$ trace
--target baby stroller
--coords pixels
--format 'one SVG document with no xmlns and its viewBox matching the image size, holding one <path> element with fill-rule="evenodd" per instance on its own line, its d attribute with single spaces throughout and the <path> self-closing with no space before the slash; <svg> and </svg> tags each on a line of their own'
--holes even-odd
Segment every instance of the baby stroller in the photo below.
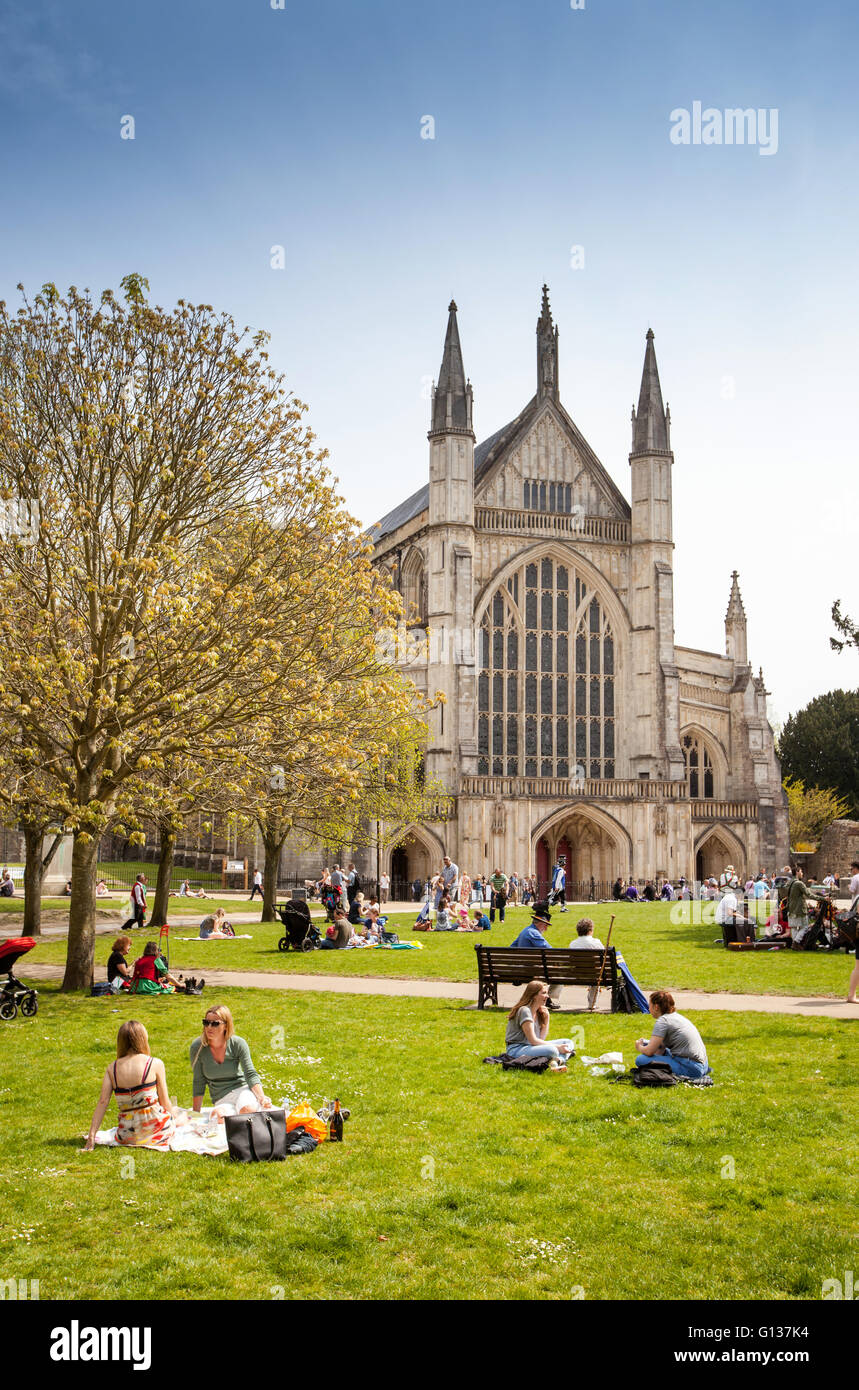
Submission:
<svg viewBox="0 0 859 1390">
<path fill-rule="evenodd" d="M 304 901 L 291 901 L 275 907 L 285 929 L 285 935 L 278 941 L 278 949 L 284 953 L 291 948 L 298 951 L 312 951 L 321 941 L 321 934 L 311 921 L 309 908 Z"/>
<path fill-rule="evenodd" d="M 32 937 L 12 938 L 0 944 L 0 1020 L 11 1021 L 16 1017 L 19 1007 L 23 1016 L 34 1017 L 38 1009 L 38 1000 L 36 991 L 28 988 L 15 978 L 11 970 L 20 958 L 34 948 L 36 942 Z"/>
</svg>

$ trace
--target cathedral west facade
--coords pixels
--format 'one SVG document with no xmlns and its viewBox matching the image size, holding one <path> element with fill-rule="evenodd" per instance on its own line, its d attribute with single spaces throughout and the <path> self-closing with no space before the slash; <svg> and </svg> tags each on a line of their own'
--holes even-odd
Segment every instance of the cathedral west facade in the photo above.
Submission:
<svg viewBox="0 0 859 1390">
<path fill-rule="evenodd" d="M 604 892 L 614 877 L 704 877 L 732 863 L 740 874 L 783 865 L 788 849 L 787 818 L 762 675 L 754 675 L 748 659 L 745 616 L 736 575 L 732 576 L 723 654 L 676 646 L 674 641 L 671 417 L 663 405 L 652 332 L 648 332 L 638 406 L 633 412 L 628 502 L 560 402 L 557 335 L 545 286 L 537 329 L 537 392 L 511 421 L 478 445 L 473 431 L 472 388 L 464 373 L 456 305 L 451 304 L 438 383 L 433 393 L 428 484 L 370 528 L 377 564 L 388 572 L 406 600 L 407 628 L 396 654 L 420 690 L 445 697 L 428 716 L 426 769 L 451 794 L 453 811 L 447 821 L 410 826 L 380 867 L 391 872 L 393 890 L 435 870 L 445 852 L 473 877 L 495 869 L 535 873 L 545 882 L 556 856 L 565 858 L 568 883 Z"/>
</svg>

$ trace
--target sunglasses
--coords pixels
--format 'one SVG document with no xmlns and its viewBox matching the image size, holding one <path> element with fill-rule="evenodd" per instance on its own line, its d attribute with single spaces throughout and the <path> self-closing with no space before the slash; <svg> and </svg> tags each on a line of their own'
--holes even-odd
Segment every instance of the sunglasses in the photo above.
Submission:
<svg viewBox="0 0 859 1390">
<path fill-rule="evenodd" d="M 223 1021 L 216 1019 L 215 1021 L 205 1018 L 201 1021 L 204 1027 L 219 1027 L 224 1026 Z"/>
</svg>

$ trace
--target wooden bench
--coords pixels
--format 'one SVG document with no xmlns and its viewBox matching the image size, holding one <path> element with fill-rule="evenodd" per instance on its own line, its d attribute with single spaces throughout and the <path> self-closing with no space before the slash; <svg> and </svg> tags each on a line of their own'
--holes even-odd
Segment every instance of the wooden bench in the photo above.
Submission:
<svg viewBox="0 0 859 1390">
<path fill-rule="evenodd" d="M 498 1006 L 497 988 L 500 983 L 523 985 L 533 979 L 541 979 L 550 984 L 592 986 L 601 981 L 602 985 L 611 989 L 611 1012 L 621 1011 L 619 980 L 615 947 L 605 951 L 597 949 L 519 948 L 496 948 L 477 944 L 475 948 L 478 962 L 479 1009 L 488 1001 Z"/>
</svg>

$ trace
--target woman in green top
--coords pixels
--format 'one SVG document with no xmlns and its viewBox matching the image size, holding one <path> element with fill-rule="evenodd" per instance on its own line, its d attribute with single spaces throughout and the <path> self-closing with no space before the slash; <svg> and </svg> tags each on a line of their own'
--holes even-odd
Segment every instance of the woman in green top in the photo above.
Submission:
<svg viewBox="0 0 859 1390">
<path fill-rule="evenodd" d="M 272 1102 L 265 1094 L 258 1074 L 253 1066 L 247 1042 L 235 1034 L 232 1013 L 226 1006 L 213 1006 L 207 1009 L 203 1022 L 203 1034 L 190 1045 L 190 1058 L 193 1070 L 193 1110 L 199 1113 L 208 1086 L 214 1112 L 220 1123 L 226 1114 L 242 1114 L 272 1108 Z"/>
</svg>

